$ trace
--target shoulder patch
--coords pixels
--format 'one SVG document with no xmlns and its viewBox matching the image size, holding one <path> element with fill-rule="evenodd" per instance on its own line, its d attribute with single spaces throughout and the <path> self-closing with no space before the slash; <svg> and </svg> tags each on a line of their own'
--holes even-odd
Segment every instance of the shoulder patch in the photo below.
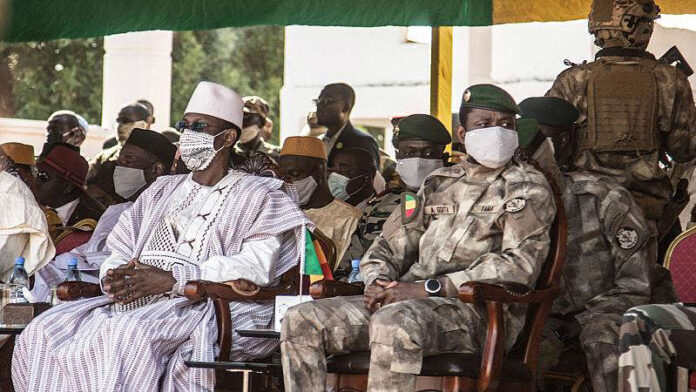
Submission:
<svg viewBox="0 0 696 392">
<path fill-rule="evenodd" d="M 519 198 L 514 198 L 504 203 L 504 210 L 507 212 L 511 213 L 515 213 L 523 210 L 526 206 L 526 200 L 518 197 Z"/>
<path fill-rule="evenodd" d="M 401 194 L 401 200 L 402 224 L 407 224 L 414 220 L 418 214 L 420 207 L 420 200 L 416 194 L 410 191 L 406 191 Z"/>
<path fill-rule="evenodd" d="M 622 227 L 617 233 L 615 238 L 620 248 L 626 250 L 631 250 L 637 245 L 639 237 L 636 230 L 628 227 Z"/>
</svg>

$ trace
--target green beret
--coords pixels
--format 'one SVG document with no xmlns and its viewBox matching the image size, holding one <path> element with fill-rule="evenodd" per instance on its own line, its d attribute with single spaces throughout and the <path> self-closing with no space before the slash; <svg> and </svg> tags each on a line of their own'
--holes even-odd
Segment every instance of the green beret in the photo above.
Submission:
<svg viewBox="0 0 696 392">
<path fill-rule="evenodd" d="M 448 145 L 451 141 L 451 136 L 443 124 L 436 118 L 430 115 L 424 114 L 416 114 L 405 117 L 400 120 L 395 128 L 392 143 L 396 149 L 400 140 L 416 139 L 428 141 L 438 145 Z"/>
<path fill-rule="evenodd" d="M 463 108 L 474 108 L 483 109 L 501 112 L 514 113 L 521 116 L 522 112 L 511 95 L 504 90 L 492 84 L 478 84 L 470 87 L 464 92 L 460 109 L 461 114 Z"/>
<path fill-rule="evenodd" d="M 519 146 L 522 148 L 527 148 L 532 142 L 535 138 L 539 131 L 538 125 L 539 126 L 538 122 L 534 119 L 528 118 L 521 118 L 516 121 L 516 129 L 518 136 Z"/>
<path fill-rule="evenodd" d="M 536 119 L 539 124 L 556 127 L 563 127 L 570 126 L 578 120 L 579 116 L 578 110 L 569 102 L 563 99 L 554 97 L 534 97 L 526 99 L 519 104 L 524 117 Z"/>
</svg>

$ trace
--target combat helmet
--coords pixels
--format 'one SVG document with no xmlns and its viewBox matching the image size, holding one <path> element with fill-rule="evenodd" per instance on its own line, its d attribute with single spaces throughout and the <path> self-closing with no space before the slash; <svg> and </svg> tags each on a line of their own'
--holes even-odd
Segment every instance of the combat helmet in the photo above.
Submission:
<svg viewBox="0 0 696 392">
<path fill-rule="evenodd" d="M 595 44 L 601 47 L 621 47 L 646 49 L 654 28 L 654 21 L 659 18 L 660 9 L 653 0 L 593 0 L 592 8 L 589 15 L 588 29 L 590 33 L 595 35 Z"/>
</svg>

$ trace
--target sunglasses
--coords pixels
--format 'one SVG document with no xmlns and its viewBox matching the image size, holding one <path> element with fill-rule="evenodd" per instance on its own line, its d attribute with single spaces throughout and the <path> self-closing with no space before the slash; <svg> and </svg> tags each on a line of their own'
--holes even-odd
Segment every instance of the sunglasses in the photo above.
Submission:
<svg viewBox="0 0 696 392">
<path fill-rule="evenodd" d="M 329 105 L 337 102 L 340 100 L 330 97 L 320 97 L 320 98 L 312 100 L 313 104 L 318 106 L 323 105 Z"/>
<path fill-rule="evenodd" d="M 192 123 L 189 123 L 185 121 L 180 121 L 175 124 L 175 130 L 176 128 L 179 132 L 183 132 L 185 130 L 190 130 L 198 132 L 200 132 L 204 130 L 208 127 L 208 124 L 204 121 L 196 121 Z"/>
</svg>

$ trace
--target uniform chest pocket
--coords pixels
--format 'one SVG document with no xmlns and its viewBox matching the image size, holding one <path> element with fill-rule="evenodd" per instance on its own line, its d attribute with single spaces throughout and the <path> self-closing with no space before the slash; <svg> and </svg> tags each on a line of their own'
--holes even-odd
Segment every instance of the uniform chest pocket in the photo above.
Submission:
<svg viewBox="0 0 696 392">
<path fill-rule="evenodd" d="M 438 259 L 446 262 L 450 262 L 455 251 L 460 243 L 467 235 L 475 220 L 472 216 L 468 216 L 461 224 L 457 224 L 457 222 L 452 222 L 453 226 L 453 233 L 445 238 L 447 238 L 437 255 Z"/>
</svg>

